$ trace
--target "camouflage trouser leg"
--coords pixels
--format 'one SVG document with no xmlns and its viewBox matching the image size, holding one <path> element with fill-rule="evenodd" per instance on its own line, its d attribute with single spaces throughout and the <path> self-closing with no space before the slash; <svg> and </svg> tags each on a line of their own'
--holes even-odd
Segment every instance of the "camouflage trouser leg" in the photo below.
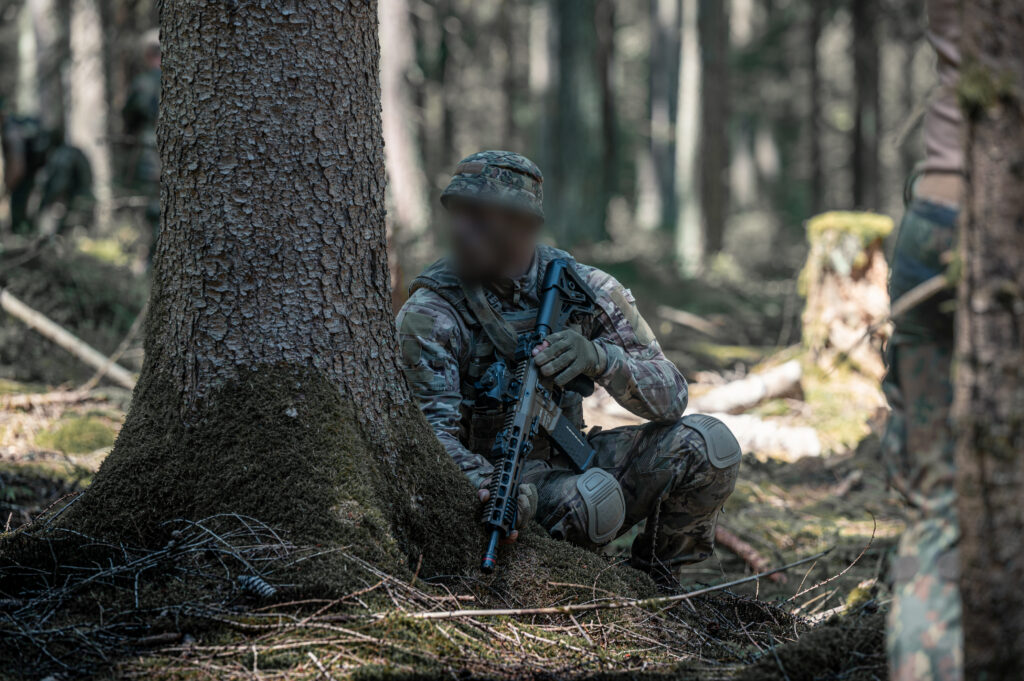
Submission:
<svg viewBox="0 0 1024 681">
<path fill-rule="evenodd" d="M 617 428 L 597 433 L 589 438 L 597 453 L 594 465 L 611 473 L 620 483 L 625 497 L 626 515 L 619 534 L 624 533 L 643 520 L 647 520 L 645 530 L 632 544 L 632 564 L 661 578 L 671 577 L 678 567 L 703 560 L 711 555 L 714 545 L 715 524 L 720 510 L 735 486 L 739 462 L 720 468 L 711 462 L 704 439 L 697 431 L 679 422 L 666 424 L 657 423 Z M 562 469 L 549 471 L 538 479 L 540 502 L 538 518 L 542 520 L 557 516 L 558 509 L 575 496 L 574 472 Z"/>
<path fill-rule="evenodd" d="M 888 349 L 889 372 L 883 385 L 892 410 L 883 448 L 892 484 L 905 496 L 912 510 L 907 530 L 901 537 L 892 571 L 894 597 L 886 638 L 893 681 L 959 681 L 962 677 L 962 639 L 957 547 L 959 536 L 954 485 L 954 439 L 949 422 L 952 391 L 950 372 L 953 328 L 951 311 L 943 304 L 950 296 L 940 296 L 896 319 L 895 333 Z M 915 201 L 904 220 L 897 245 L 890 288 L 893 299 L 942 270 L 939 254 L 951 248 L 956 211 Z"/>
</svg>

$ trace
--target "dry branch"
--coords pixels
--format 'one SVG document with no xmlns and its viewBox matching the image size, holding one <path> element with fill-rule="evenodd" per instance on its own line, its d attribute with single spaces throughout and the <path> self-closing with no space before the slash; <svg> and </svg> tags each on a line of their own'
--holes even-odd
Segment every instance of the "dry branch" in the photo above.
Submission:
<svg viewBox="0 0 1024 681">
<path fill-rule="evenodd" d="M 135 377 L 130 371 L 115 363 L 108 364 L 108 357 L 99 352 L 42 314 L 26 305 L 6 290 L 0 290 L 0 306 L 3 310 L 67 351 L 82 361 L 98 370 L 104 370 L 107 376 L 123 387 L 132 390 L 135 385 Z"/>
<path fill-rule="evenodd" d="M 756 572 L 763 572 L 768 568 L 769 562 L 751 545 L 721 525 L 717 525 L 715 535 L 716 545 L 729 550 L 740 558 Z M 788 580 L 784 573 L 779 572 L 769 575 L 770 580 L 779 584 L 785 584 Z"/>
</svg>

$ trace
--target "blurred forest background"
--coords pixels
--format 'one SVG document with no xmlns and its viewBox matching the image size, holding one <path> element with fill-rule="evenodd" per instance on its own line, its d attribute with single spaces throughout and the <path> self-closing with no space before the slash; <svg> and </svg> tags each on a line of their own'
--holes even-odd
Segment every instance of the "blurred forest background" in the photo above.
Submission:
<svg viewBox="0 0 1024 681">
<path fill-rule="evenodd" d="M 737 0 L 559 1 L 381 0 L 382 88 L 394 248 L 404 279 L 437 254 L 438 194 L 459 158 L 484 147 L 519 150 L 537 161 L 545 172 L 550 235 L 561 247 L 586 250 L 585 256 L 607 261 L 650 260 L 690 276 L 792 281 L 806 254 L 803 222 L 826 209 L 863 209 L 894 215 L 901 210 L 904 181 L 917 158 L 920 107 L 933 84 L 932 57 L 923 40 L 923 4 L 880 0 Z M 89 165 L 89 195 L 82 214 L 59 220 L 86 227 L 89 238 L 127 241 L 121 229 L 134 224 L 141 242 L 129 252 L 143 255 L 150 235 L 143 227 L 147 203 L 136 167 L 146 131 L 133 121 L 132 101 L 140 76 L 153 66 L 146 54 L 147 32 L 155 27 L 155 7 L 149 0 L 4 0 L 0 5 L 0 80 L 5 130 L 28 120 L 41 137 L 35 152 L 49 156 L 64 144 L 81 151 Z M 5 233 L 12 230 L 9 200 L 0 215 Z M 74 192 L 67 187 L 44 199 L 57 204 Z M 41 217 L 36 195 L 38 230 L 55 229 Z M 41 172 L 54 158 L 34 159 Z M 47 178 L 36 177 L 37 194 Z"/>
</svg>

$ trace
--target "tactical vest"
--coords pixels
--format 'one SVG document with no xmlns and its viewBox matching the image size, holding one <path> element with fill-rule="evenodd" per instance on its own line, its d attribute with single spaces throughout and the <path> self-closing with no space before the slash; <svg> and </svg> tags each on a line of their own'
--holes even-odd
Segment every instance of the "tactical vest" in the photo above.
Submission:
<svg viewBox="0 0 1024 681">
<path fill-rule="evenodd" d="M 503 424 L 509 406 L 480 404 L 477 399 L 477 383 L 491 365 L 500 359 L 505 359 L 510 369 L 514 367 L 513 358 L 501 356 L 485 326 L 470 309 L 463 283 L 454 272 L 448 259 L 442 259 L 430 266 L 411 283 L 409 295 L 422 288 L 432 290 L 454 307 L 469 329 L 469 346 L 459 358 L 461 405 L 460 442 L 472 452 L 481 454 L 490 459 L 494 441 Z M 537 308 L 507 312 L 503 312 L 497 297 L 491 291 L 484 291 L 491 308 L 500 322 L 516 336 L 534 329 L 537 313 Z M 538 266 L 535 286 L 540 287 L 548 264 L 555 258 L 564 258 L 579 267 L 568 253 L 543 245 L 538 247 Z M 584 428 L 581 395 L 568 391 L 561 401 L 566 417 L 580 429 Z M 548 460 L 552 455 L 550 444 L 544 434 L 538 434 L 530 458 Z M 584 320 L 579 331 L 589 337 L 594 326 L 594 318 Z M 539 299 L 539 290 L 534 297 Z"/>
</svg>

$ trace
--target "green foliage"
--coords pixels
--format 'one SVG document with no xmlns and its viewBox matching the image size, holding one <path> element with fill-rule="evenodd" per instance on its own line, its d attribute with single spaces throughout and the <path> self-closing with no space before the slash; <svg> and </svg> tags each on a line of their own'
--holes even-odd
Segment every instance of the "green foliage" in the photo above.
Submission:
<svg viewBox="0 0 1024 681">
<path fill-rule="evenodd" d="M 77 453 L 86 453 L 105 448 L 110 447 L 114 444 L 116 433 L 104 420 L 93 415 L 75 416 L 60 420 L 53 428 L 41 431 L 36 435 L 35 442 L 37 446 L 60 451 L 66 454 Z"/>
</svg>

